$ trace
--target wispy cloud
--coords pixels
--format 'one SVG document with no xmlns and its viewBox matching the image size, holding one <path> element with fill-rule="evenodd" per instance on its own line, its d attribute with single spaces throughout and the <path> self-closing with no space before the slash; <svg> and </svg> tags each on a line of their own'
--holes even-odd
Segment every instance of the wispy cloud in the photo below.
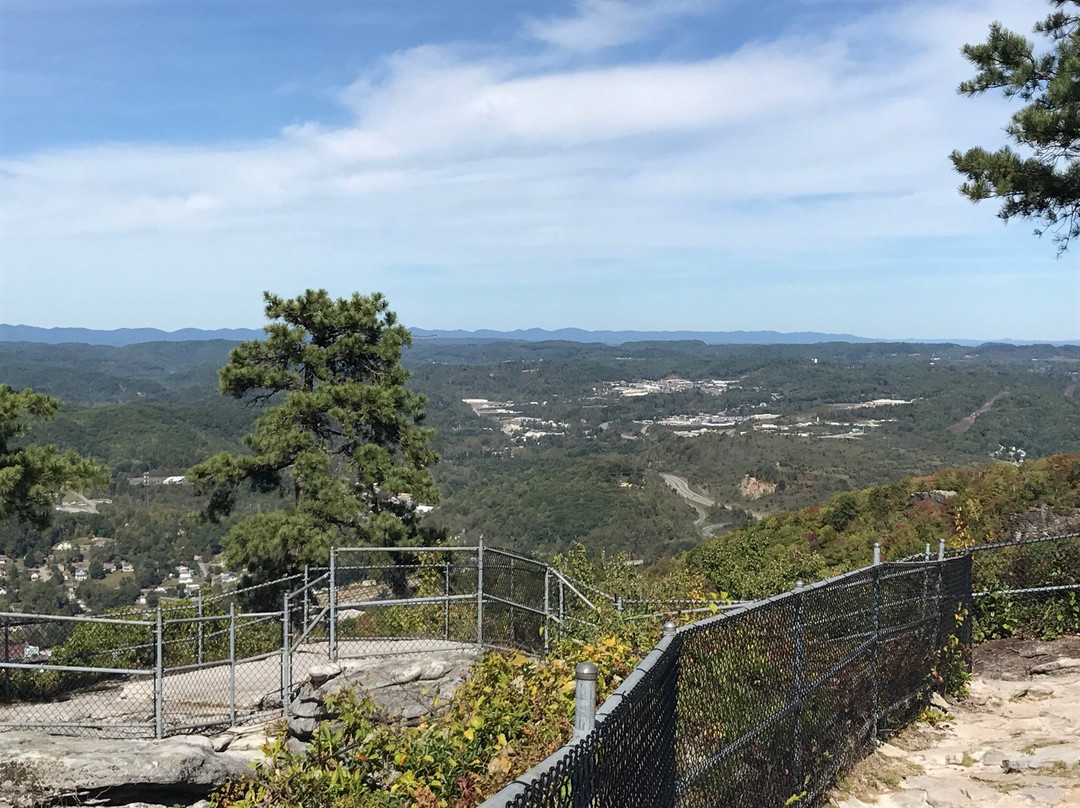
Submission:
<svg viewBox="0 0 1080 808">
<path fill-rule="evenodd" d="M 634 42 L 656 36 L 668 22 L 682 17 L 704 13 L 717 5 L 718 0 L 578 0 L 575 14 L 571 16 L 529 20 L 526 27 L 529 35 L 542 42 L 567 50 L 588 53 Z"/>
</svg>

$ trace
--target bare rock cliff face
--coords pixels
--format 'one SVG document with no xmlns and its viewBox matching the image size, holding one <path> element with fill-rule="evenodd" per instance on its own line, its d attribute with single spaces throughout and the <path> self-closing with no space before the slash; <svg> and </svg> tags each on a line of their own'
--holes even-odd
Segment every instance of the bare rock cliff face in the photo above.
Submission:
<svg viewBox="0 0 1080 808">
<path fill-rule="evenodd" d="M 740 495 L 749 500 L 757 500 L 764 496 L 769 495 L 775 492 L 777 488 L 777 484 L 763 481 L 747 474 L 739 484 L 739 491 Z"/>
<path fill-rule="evenodd" d="M 1031 509 L 1015 518 L 1010 526 L 1011 535 L 1015 539 L 1021 539 L 1047 535 L 1057 535 L 1080 532 L 1080 509 L 1074 508 L 1058 512 L 1053 511 L 1048 505 Z"/>
</svg>

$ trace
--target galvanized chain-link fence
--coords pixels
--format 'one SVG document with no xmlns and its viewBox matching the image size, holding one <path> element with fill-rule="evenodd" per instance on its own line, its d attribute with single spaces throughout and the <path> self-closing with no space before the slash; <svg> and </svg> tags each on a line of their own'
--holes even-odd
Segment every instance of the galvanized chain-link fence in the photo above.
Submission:
<svg viewBox="0 0 1080 808">
<path fill-rule="evenodd" d="M 164 605 L 151 612 L 72 617 L 0 613 L 3 644 L 0 654 L 0 729 L 30 729 L 111 737 L 153 737 L 218 728 L 280 714 L 296 687 L 317 663 L 358 657 L 428 653 L 469 648 L 511 648 L 538 654 L 562 631 L 596 620 L 596 604 L 583 594 L 584 586 L 542 562 L 504 551 L 479 546 L 431 548 L 338 548 L 331 552 L 330 566 L 220 595 Z"/>
<path fill-rule="evenodd" d="M 971 558 L 966 556 L 938 562 L 880 564 L 736 609 L 670 632 L 600 709 L 592 729 L 485 803 L 485 807 L 625 806 L 662 807 L 812 805 L 818 800 L 836 772 L 858 759 L 883 727 L 901 724 L 919 709 L 942 669 L 941 653 L 953 636 L 957 652 L 970 647 Z"/>
</svg>

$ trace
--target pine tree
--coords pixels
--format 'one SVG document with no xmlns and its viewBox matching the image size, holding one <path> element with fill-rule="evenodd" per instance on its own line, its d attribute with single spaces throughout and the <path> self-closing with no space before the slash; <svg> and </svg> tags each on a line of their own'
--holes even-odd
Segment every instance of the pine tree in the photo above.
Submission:
<svg viewBox="0 0 1080 808">
<path fill-rule="evenodd" d="M 46 527 L 51 520 L 58 497 L 63 490 L 83 490 L 108 484 L 108 476 L 104 467 L 71 451 L 62 452 L 52 445 L 15 447 L 14 442 L 28 431 L 28 418 L 51 420 L 61 405 L 59 400 L 30 390 L 16 391 L 6 385 L 0 385 L 0 519 L 14 517 L 38 529 Z"/>
<path fill-rule="evenodd" d="M 976 77 L 959 85 L 962 95 L 980 95 L 989 90 L 1001 90 L 1006 98 L 1019 97 L 1027 104 L 1015 112 L 1005 130 L 1021 150 L 1005 147 L 993 152 L 980 148 L 952 152 L 951 159 L 957 170 L 968 178 L 959 191 L 975 203 L 992 197 L 1002 200 L 999 216 L 1006 220 L 1016 217 L 1038 220 L 1037 235 L 1052 229 L 1059 253 L 1065 253 L 1071 240 L 1080 235 L 1080 13 L 1078 0 L 1048 0 L 1055 10 L 1034 28 L 1036 32 L 1050 40 L 1051 49 L 1038 54 L 1034 43 L 998 23 L 990 25 L 989 38 L 983 44 L 963 45 L 963 54 L 978 70 Z"/>
<path fill-rule="evenodd" d="M 237 491 L 243 484 L 262 492 L 277 491 L 289 504 L 276 511 L 251 515 L 234 525 L 226 538 L 226 558 L 233 567 L 245 569 L 251 579 L 266 580 L 295 571 L 305 564 L 324 564 L 331 545 L 405 545 L 418 535 L 416 504 L 438 502 L 438 493 L 429 468 L 439 457 L 428 445 L 433 431 L 421 427 L 426 398 L 405 388 L 409 374 L 400 364 L 402 348 L 411 344 L 410 332 L 399 324 L 382 294 L 333 300 L 325 290 L 310 290 L 290 301 L 266 292 L 267 338 L 238 345 L 219 374 L 220 392 L 268 407 L 244 440 L 252 454 L 221 453 L 190 469 L 187 476 L 198 492 L 210 494 L 206 513 L 214 520 L 232 511 Z"/>
<path fill-rule="evenodd" d="M 969 178 L 960 187 L 961 193 L 976 202 L 993 197 L 1003 200 L 999 216 L 1006 220 L 1017 217 L 1039 221 L 1034 233 L 1041 235 L 1050 228 L 1062 254 L 1072 239 L 1080 235 L 1080 13 L 1078 0 L 1047 0 L 1056 9 L 1033 29 L 1050 40 L 1050 50 L 1037 54 L 1034 43 L 994 22 L 985 44 L 965 45 L 961 52 L 980 70 L 975 77 L 959 86 L 959 92 L 972 97 L 997 88 L 1008 98 L 1018 97 L 1027 104 L 1013 115 L 1005 130 L 1021 151 L 1005 147 L 993 153 L 981 148 L 953 152 L 951 158 L 957 170 Z"/>
</svg>

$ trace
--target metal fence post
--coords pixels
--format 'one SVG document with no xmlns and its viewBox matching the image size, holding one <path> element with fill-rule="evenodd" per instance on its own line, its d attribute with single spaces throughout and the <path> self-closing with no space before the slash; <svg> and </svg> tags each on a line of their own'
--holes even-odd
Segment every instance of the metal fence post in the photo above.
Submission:
<svg viewBox="0 0 1080 808">
<path fill-rule="evenodd" d="M 920 618 L 925 620 L 929 609 L 928 599 L 929 589 L 929 573 L 930 551 L 930 543 L 926 543 L 924 555 L 924 564 L 922 578 L 922 598 L 920 604 Z"/>
<path fill-rule="evenodd" d="M 203 659 L 203 623 L 201 618 L 203 617 L 203 606 L 202 591 L 200 587 L 198 592 L 197 609 L 197 637 L 197 652 L 196 657 L 198 664 L 202 665 Z"/>
<path fill-rule="evenodd" d="M 235 643 L 236 635 L 235 612 L 235 603 L 230 602 L 229 610 L 229 688 L 230 710 L 230 726 L 236 726 L 236 652 Z"/>
<path fill-rule="evenodd" d="M 881 556 L 880 543 L 876 541 L 873 546 L 873 565 L 879 565 L 881 562 Z"/>
<path fill-rule="evenodd" d="M 794 617 L 793 626 L 794 642 L 792 700 L 795 707 L 795 728 L 791 771 L 793 780 L 792 794 L 802 794 L 805 777 L 803 753 L 804 733 L 803 705 L 804 671 L 805 660 L 804 643 L 804 604 L 803 581 L 796 581 L 794 589 Z"/>
<path fill-rule="evenodd" d="M 945 547 L 946 543 L 944 538 L 939 540 L 938 559 L 939 563 L 940 562 L 945 560 Z"/>
<path fill-rule="evenodd" d="M 670 639 L 666 654 L 673 654 L 675 658 L 672 674 L 661 686 L 661 699 L 663 706 L 661 713 L 657 751 L 659 770 L 665 772 L 665 782 L 657 794 L 656 805 L 660 808 L 674 808 L 677 800 L 677 771 L 678 720 L 679 662 L 681 653 L 676 641 L 677 627 L 675 621 L 667 620 L 662 627 L 663 635 Z"/>
<path fill-rule="evenodd" d="M 328 657 L 333 661 L 337 661 L 336 623 L 336 548 L 331 548 L 329 560 L 329 593 L 328 616 Z"/>
<path fill-rule="evenodd" d="M 305 632 L 309 624 L 309 605 L 311 593 L 308 588 L 309 584 L 309 565 L 305 564 L 304 568 L 303 579 L 303 628 Z"/>
<path fill-rule="evenodd" d="M 164 736 L 163 717 L 163 627 L 161 606 L 156 608 L 156 656 L 154 690 L 155 732 L 155 738 L 160 739 Z"/>
<path fill-rule="evenodd" d="M 4 663 L 10 662 L 9 639 L 9 619 L 4 616 L 3 621 Z M 11 689 L 10 668 L 5 668 L 5 702 L 11 702 Z"/>
<path fill-rule="evenodd" d="M 544 628 L 543 632 L 544 638 L 544 650 L 546 654 L 550 646 L 550 641 L 549 637 L 551 626 L 550 593 L 550 567 L 545 564 L 544 573 Z"/>
<path fill-rule="evenodd" d="M 560 575 L 559 580 L 559 616 L 560 624 L 565 618 L 565 609 L 564 586 L 563 578 Z"/>
<path fill-rule="evenodd" d="M 448 641 L 450 637 L 450 596 L 451 592 L 450 583 L 450 562 L 446 561 L 444 565 L 444 638 Z"/>
<path fill-rule="evenodd" d="M 479 539 L 477 553 L 477 646 L 483 648 L 483 601 L 484 579 L 484 553 L 483 536 L 481 535 Z"/>
<path fill-rule="evenodd" d="M 291 685 L 290 648 L 291 633 L 289 612 L 290 608 L 289 595 L 286 591 L 283 597 L 283 623 L 281 677 L 281 698 L 283 714 L 287 719 L 289 715 L 288 697 Z"/>
<path fill-rule="evenodd" d="M 574 728 L 573 736 L 575 740 L 585 737 L 592 731 L 595 725 L 597 666 L 591 662 L 582 662 L 577 664 L 575 671 L 576 688 L 575 697 Z"/>
<path fill-rule="evenodd" d="M 876 738 L 878 734 L 879 706 L 880 645 L 880 601 L 881 597 L 880 566 L 876 565 L 871 569 L 872 583 L 872 628 L 873 634 L 871 670 L 872 678 L 872 717 L 871 738 Z"/>
<path fill-rule="evenodd" d="M 514 560 L 512 556 L 509 560 L 509 572 L 510 576 L 509 589 L 509 599 L 512 604 L 515 602 Z M 515 624 L 515 611 L 513 605 L 509 606 L 509 633 L 511 642 L 516 641 Z"/>
</svg>

